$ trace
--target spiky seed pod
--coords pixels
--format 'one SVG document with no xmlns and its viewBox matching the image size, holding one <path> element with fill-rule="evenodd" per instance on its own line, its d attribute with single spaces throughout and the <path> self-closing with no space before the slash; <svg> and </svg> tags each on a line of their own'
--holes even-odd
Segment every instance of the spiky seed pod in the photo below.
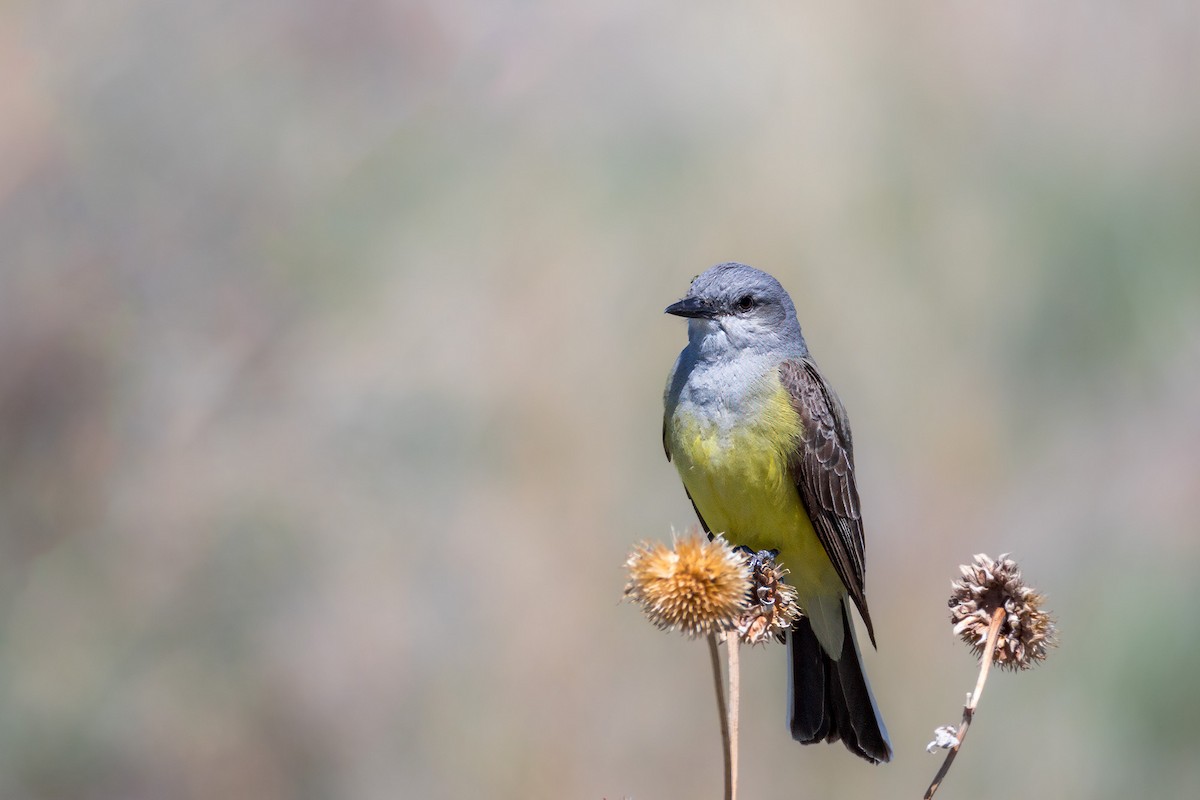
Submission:
<svg viewBox="0 0 1200 800">
<path fill-rule="evenodd" d="M 744 559 L 720 536 L 710 539 L 695 532 L 675 540 L 673 549 L 659 543 L 642 543 L 636 546 L 626 563 L 630 578 L 623 594 L 639 604 L 648 618 L 660 629 L 681 631 L 690 637 L 732 629 L 743 608 L 750 587 L 749 570 Z"/>
<path fill-rule="evenodd" d="M 992 616 L 996 609 L 1003 607 L 1006 613 L 999 630 L 993 661 L 1002 667 L 1014 670 L 1023 670 L 1035 665 L 1047 656 L 1047 647 L 1056 643 L 1056 627 L 1053 618 L 1041 608 L 1045 598 L 1025 584 L 1017 564 L 1005 554 L 994 560 L 984 554 L 976 554 L 971 564 L 959 566 L 963 578 L 952 582 L 953 593 L 949 601 L 954 634 L 958 636 L 982 657 Z"/>
<path fill-rule="evenodd" d="M 794 587 L 782 580 L 789 571 L 774 560 L 775 552 L 764 550 L 750 556 L 747 561 L 751 577 L 751 586 L 747 599 L 748 606 L 741 614 L 737 623 L 737 630 L 741 641 L 750 644 L 764 643 L 773 638 L 782 643 L 786 630 L 802 615 L 796 601 L 797 593 Z"/>
</svg>

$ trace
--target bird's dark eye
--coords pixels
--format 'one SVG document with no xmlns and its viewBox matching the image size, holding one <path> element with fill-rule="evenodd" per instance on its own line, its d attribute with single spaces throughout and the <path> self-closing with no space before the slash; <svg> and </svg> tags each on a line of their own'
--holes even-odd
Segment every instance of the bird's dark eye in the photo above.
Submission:
<svg viewBox="0 0 1200 800">
<path fill-rule="evenodd" d="M 736 302 L 735 305 L 736 311 L 744 313 L 750 311 L 755 307 L 756 303 L 754 297 L 749 294 L 741 296 Z"/>
</svg>

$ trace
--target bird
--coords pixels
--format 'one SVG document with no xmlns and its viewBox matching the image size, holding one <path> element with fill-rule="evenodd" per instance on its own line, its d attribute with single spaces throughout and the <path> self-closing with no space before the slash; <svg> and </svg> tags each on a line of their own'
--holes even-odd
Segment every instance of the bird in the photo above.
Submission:
<svg viewBox="0 0 1200 800">
<path fill-rule="evenodd" d="M 665 308 L 665 313 L 688 319 L 688 341 L 672 367 L 664 394 L 663 445 L 706 532 L 723 535 L 732 545 L 776 551 L 803 613 L 788 632 L 788 721 L 792 737 L 803 744 L 841 741 L 852 753 L 872 763 L 889 762 L 894 752 L 864 669 L 849 605 L 856 607 L 873 647 L 876 639 L 865 595 L 865 545 L 850 426 L 843 405 L 809 353 L 790 295 L 772 275 L 741 263 L 729 262 L 714 266 L 693 279 L 685 298 Z"/>
</svg>

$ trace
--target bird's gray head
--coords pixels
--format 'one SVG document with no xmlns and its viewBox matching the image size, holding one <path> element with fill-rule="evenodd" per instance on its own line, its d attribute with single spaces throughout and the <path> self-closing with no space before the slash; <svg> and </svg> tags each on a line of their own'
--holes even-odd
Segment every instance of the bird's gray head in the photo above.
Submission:
<svg viewBox="0 0 1200 800">
<path fill-rule="evenodd" d="M 805 356 L 807 352 L 792 300 L 779 282 L 769 274 L 740 263 L 730 262 L 712 267 L 694 279 L 685 298 L 667 308 L 666 313 L 689 318 L 689 346 L 700 350 L 700 354 L 716 357 L 744 350 L 775 353 L 785 357 Z"/>
</svg>

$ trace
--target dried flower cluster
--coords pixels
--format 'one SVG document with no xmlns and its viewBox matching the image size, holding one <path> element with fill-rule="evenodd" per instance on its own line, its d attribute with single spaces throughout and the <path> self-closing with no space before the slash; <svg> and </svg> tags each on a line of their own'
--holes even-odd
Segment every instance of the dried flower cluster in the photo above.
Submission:
<svg viewBox="0 0 1200 800">
<path fill-rule="evenodd" d="M 995 560 L 984 554 L 977 554 L 971 564 L 960 566 L 963 578 L 952 582 L 953 593 L 949 601 L 954 633 L 959 636 L 979 655 L 983 654 L 992 617 L 995 609 L 1004 608 L 1006 615 L 1000 627 L 993 661 L 1003 667 L 1014 670 L 1030 668 L 1045 658 L 1048 646 L 1055 643 L 1056 628 L 1053 618 L 1041 608 L 1044 598 L 1023 582 L 1019 568 L 1006 554 Z"/>
<path fill-rule="evenodd" d="M 934 730 L 934 739 L 926 745 L 926 752 L 933 753 L 938 749 L 947 749 L 956 748 L 961 745 L 961 741 L 958 735 L 958 729 L 954 726 L 940 726 Z"/>
<path fill-rule="evenodd" d="M 796 601 L 797 593 L 794 587 L 782 580 L 789 571 L 775 562 L 773 552 L 764 550 L 749 556 L 747 562 L 750 572 L 752 585 L 747 600 L 748 606 L 739 617 L 736 628 L 741 641 L 750 644 L 761 644 L 773 638 L 783 643 L 786 630 L 802 615 Z"/>
<path fill-rule="evenodd" d="M 707 538 L 696 532 L 674 541 L 674 549 L 659 543 L 640 543 L 625 562 L 631 578 L 623 593 L 639 604 L 648 618 L 660 629 L 681 631 L 691 637 L 733 629 L 745 607 L 747 594 L 751 587 L 749 570 L 744 556 L 736 551 L 721 537 Z"/>
</svg>

